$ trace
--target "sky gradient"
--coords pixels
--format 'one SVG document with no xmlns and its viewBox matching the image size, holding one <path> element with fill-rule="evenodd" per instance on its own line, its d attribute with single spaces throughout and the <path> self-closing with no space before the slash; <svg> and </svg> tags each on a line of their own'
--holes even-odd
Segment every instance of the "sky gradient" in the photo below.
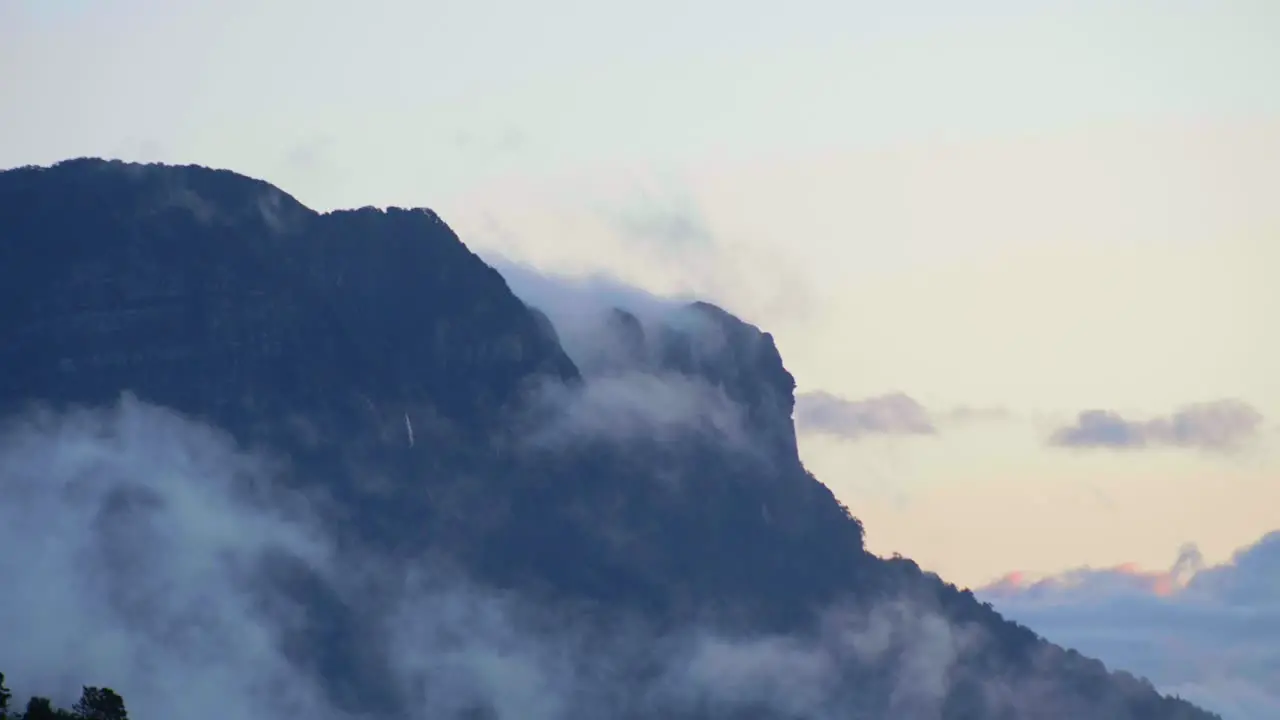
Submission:
<svg viewBox="0 0 1280 720">
<path fill-rule="evenodd" d="M 1050 577 L 1085 566 L 1163 573 L 1185 544 L 1194 543 L 1206 568 L 1224 563 L 1280 525 L 1280 289 L 1280 6 L 1269 0 L 1130 2 L 908 2 L 736 2 L 445 2 L 0 0 L 0 167 L 45 163 L 86 155 L 222 166 L 271 181 L 316 209 L 370 205 L 431 206 L 480 254 L 564 275 L 599 274 L 646 291 L 708 298 L 773 333 L 800 388 L 802 457 L 866 525 L 872 550 L 905 554 L 961 585 L 979 587 L 1015 571 Z"/>
</svg>

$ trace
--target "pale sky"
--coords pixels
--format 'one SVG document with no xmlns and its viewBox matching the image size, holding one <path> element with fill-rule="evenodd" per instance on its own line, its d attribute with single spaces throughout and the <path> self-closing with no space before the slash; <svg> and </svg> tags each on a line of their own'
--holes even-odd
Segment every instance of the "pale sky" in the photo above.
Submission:
<svg viewBox="0 0 1280 720">
<path fill-rule="evenodd" d="M 225 167 L 273 182 L 316 209 L 369 205 L 432 206 L 477 250 L 563 273 L 602 272 L 654 292 L 686 292 L 709 298 L 774 333 L 802 392 L 822 391 L 854 402 L 901 391 L 923 405 L 936 421 L 936 434 L 803 435 L 805 462 L 864 520 L 873 551 L 903 553 L 962 585 L 980 585 L 1013 570 L 1049 574 L 1084 565 L 1165 568 L 1183 543 L 1194 542 L 1214 564 L 1280 526 L 1280 294 L 1272 280 L 1280 264 L 1280 7 L 1272 0 L 878 2 L 713 0 L 703 2 L 287 0 L 0 0 L 0 165 L 45 164 L 82 154 Z M 1225 400 L 1245 402 L 1262 418 L 1229 452 L 1153 430 L 1146 447 L 1119 450 L 1052 447 L 1048 437 L 1088 409 L 1113 411 L 1135 424 L 1170 416 L 1188 405 Z M 966 421 L 953 411 L 963 407 L 994 411 Z"/>
</svg>

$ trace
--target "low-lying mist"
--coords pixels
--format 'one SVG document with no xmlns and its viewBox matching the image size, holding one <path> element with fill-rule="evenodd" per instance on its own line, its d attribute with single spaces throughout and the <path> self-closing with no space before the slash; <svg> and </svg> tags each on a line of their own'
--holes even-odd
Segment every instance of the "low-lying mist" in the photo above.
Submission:
<svg viewBox="0 0 1280 720">
<path fill-rule="evenodd" d="M 360 643 L 396 707 L 410 718 L 446 718 L 482 711 L 481 717 L 535 719 L 678 716 L 696 710 L 756 710 L 802 718 L 844 717 L 862 701 L 841 680 L 849 668 L 872 668 L 891 652 L 899 672 L 892 702 L 897 718 L 936 718 L 952 662 L 975 636 L 907 603 L 887 603 L 864 612 L 831 607 L 819 632 L 802 637 L 725 634 L 709 624 L 657 632 L 636 618 L 608 617 L 543 604 L 478 584 L 429 563 L 394 564 L 337 551 L 302 495 L 281 490 L 279 459 L 246 452 L 220 431 L 189 418 L 126 396 L 109 408 L 30 412 L 4 421 L 0 436 L 0 521 L 9 540 L 0 556 L 0 665 L 19 698 L 38 693 L 68 705 L 86 684 L 112 687 L 124 697 L 134 718 L 300 717 L 345 718 L 379 714 L 335 701 L 331 683 L 291 640 L 313 610 L 280 580 L 301 571 L 368 617 Z"/>
</svg>

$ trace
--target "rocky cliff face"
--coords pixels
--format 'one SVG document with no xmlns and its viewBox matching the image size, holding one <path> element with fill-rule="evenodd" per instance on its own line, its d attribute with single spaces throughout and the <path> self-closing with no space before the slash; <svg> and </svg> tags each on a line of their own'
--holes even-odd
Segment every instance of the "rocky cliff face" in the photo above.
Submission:
<svg viewBox="0 0 1280 720">
<path fill-rule="evenodd" d="M 4 321 L 7 400 L 24 394 L 46 400 L 102 401 L 128 387 L 159 402 L 221 418 L 264 402 L 298 410 L 354 402 L 428 403 L 440 416 L 471 427 L 516 393 L 516 385 L 537 372 L 564 379 L 577 373 L 554 341 L 545 337 L 499 275 L 471 254 L 433 212 L 421 210 L 359 210 L 317 215 L 273 187 L 229 173 L 196 168 L 142 167 L 85 160 L 6 173 L 0 196 L 0 225 L 5 232 L 0 258 Z M 348 380 L 336 388 L 328 383 L 336 375 Z"/>
<path fill-rule="evenodd" d="M 306 493 L 340 545 L 410 565 L 430 555 L 484 584 L 550 602 L 672 627 L 696 621 L 753 632 L 824 638 L 830 608 L 919 607 L 986 640 L 965 646 L 936 705 L 909 717 L 1186 719 L 1212 716 L 1051 645 L 906 560 L 881 561 L 862 550 L 862 527 L 799 462 L 791 417 L 795 385 L 769 335 L 714 306 L 699 302 L 644 321 L 620 309 L 603 315 L 595 352 L 571 361 L 548 318 L 525 304 L 430 211 L 393 209 L 315 213 L 272 186 L 225 171 L 87 160 L 0 172 L 0 408 L 12 414 L 33 403 L 102 405 L 125 393 L 202 419 L 290 461 L 281 482 Z M 296 588 L 323 620 L 298 641 L 318 672 L 345 675 L 348 699 L 387 694 L 360 640 L 361 614 L 303 581 Z M 900 647 L 869 664 L 850 662 L 844 681 L 866 717 L 904 716 L 900 670 L 912 661 Z M 690 717 L 744 716 L 698 704 Z M 824 714 L 846 707 L 843 692 L 832 695 Z M 389 699 L 383 711 L 394 714 L 405 709 Z"/>
</svg>

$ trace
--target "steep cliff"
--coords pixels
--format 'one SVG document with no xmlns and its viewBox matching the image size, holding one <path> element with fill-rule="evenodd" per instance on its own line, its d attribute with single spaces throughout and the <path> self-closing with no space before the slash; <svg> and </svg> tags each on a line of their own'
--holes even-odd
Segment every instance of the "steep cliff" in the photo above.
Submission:
<svg viewBox="0 0 1280 720">
<path fill-rule="evenodd" d="M 1083 657 L 1058 649 L 909 561 L 873 558 L 862 547 L 862 526 L 800 463 L 791 417 L 795 385 L 769 335 L 712 305 L 697 303 L 645 322 L 620 309 L 604 315 L 599 352 L 575 366 L 546 316 L 527 306 L 429 210 L 313 212 L 273 186 L 226 171 L 82 159 L 0 173 L 0 409 L 13 414 L 34 403 L 102 405 L 126 393 L 206 421 L 289 460 L 281 482 L 306 492 L 340 545 L 410 564 L 427 555 L 445 561 L 479 582 L 551 603 L 643 618 L 661 628 L 699 621 L 734 630 L 801 636 L 822 635 L 831 606 L 871 609 L 909 603 L 985 638 L 964 648 L 936 713 L 945 718 L 1106 718 L 1142 720 L 1213 717 Z M 352 675 L 350 696 L 381 692 L 375 673 L 357 673 L 359 623 L 330 598 L 324 626 L 355 628 L 345 640 L 314 628 L 306 651 L 323 656 L 315 668 Z M 901 708 L 900 670 L 910 659 L 892 652 L 868 666 L 850 667 L 847 680 L 868 718 Z"/>
</svg>

